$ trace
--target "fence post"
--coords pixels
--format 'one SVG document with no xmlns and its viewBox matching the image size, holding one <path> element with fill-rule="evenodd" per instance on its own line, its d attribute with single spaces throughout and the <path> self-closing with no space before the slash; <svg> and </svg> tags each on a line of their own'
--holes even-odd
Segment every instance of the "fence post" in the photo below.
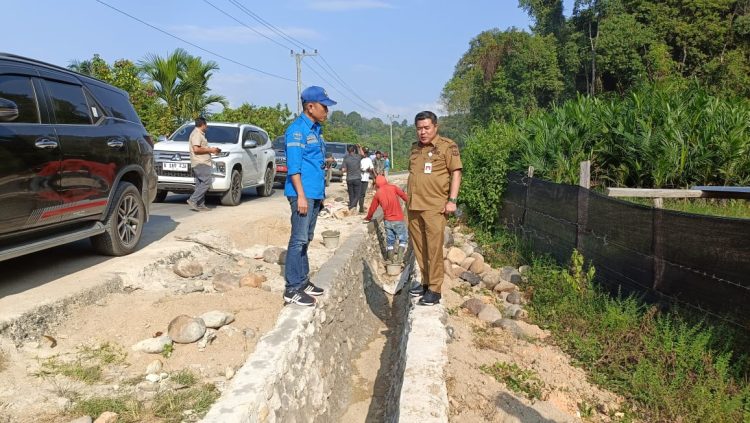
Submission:
<svg viewBox="0 0 750 423">
<path fill-rule="evenodd" d="M 528 168 L 527 175 L 529 178 L 533 178 L 534 174 L 534 170 L 535 170 L 533 166 L 529 166 Z"/>
<path fill-rule="evenodd" d="M 588 220 L 589 197 L 590 179 L 590 170 L 591 162 L 587 160 L 580 163 L 580 165 L 578 199 L 577 210 L 577 218 L 576 249 L 583 254 L 583 243 Z"/>
</svg>

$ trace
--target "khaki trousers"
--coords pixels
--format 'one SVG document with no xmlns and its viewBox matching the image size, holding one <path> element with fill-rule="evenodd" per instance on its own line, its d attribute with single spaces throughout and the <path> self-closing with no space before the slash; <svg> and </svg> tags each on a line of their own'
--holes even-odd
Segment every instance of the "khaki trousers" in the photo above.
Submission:
<svg viewBox="0 0 750 423">
<path fill-rule="evenodd" d="M 408 210 L 408 231 L 422 275 L 422 285 L 427 285 L 432 292 L 440 293 L 444 277 L 443 254 L 444 232 L 446 221 L 444 214 L 437 210 L 426 210 L 422 211 Z"/>
</svg>

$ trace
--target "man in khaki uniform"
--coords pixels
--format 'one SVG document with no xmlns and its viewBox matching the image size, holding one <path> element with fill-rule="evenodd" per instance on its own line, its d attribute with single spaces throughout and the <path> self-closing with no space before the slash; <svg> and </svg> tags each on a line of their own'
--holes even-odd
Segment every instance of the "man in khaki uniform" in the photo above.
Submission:
<svg viewBox="0 0 750 423">
<path fill-rule="evenodd" d="M 418 305 L 434 305 L 440 302 L 444 274 L 443 257 L 444 230 L 446 223 L 446 215 L 455 212 L 462 174 L 462 166 L 459 149 L 455 142 L 438 135 L 437 116 L 431 111 L 422 111 L 415 116 L 415 123 L 418 141 L 411 145 L 409 164 L 409 176 L 407 188 L 408 202 L 408 226 L 409 234 L 422 275 L 422 283 L 409 290 L 410 295 L 416 297 L 421 296 Z"/>
</svg>

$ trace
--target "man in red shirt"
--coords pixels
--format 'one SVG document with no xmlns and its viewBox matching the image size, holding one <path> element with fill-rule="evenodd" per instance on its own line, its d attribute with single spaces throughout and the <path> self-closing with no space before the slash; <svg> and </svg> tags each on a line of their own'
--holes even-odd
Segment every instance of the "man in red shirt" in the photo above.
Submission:
<svg viewBox="0 0 750 423">
<path fill-rule="evenodd" d="M 389 184 L 384 175 L 378 175 L 375 180 L 376 192 L 370 206 L 365 220 L 369 222 L 379 205 L 383 210 L 384 216 L 384 226 L 386 231 L 387 251 L 387 260 L 390 261 L 394 260 L 394 253 L 396 253 L 395 262 L 401 261 L 406 250 L 407 240 L 407 234 L 402 207 L 399 201 L 399 197 L 405 202 L 409 200 L 405 192 L 395 185 Z M 397 240 L 399 244 L 397 254 L 394 248 Z"/>
</svg>

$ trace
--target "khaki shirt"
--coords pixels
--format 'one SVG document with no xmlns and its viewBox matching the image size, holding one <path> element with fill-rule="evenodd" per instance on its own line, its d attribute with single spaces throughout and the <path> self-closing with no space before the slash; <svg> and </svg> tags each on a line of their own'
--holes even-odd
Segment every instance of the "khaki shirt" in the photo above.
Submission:
<svg viewBox="0 0 750 423">
<path fill-rule="evenodd" d="M 193 167 L 200 164 L 203 164 L 211 166 L 212 162 L 210 153 L 201 154 L 197 154 L 193 152 L 193 145 L 204 147 L 208 147 L 208 142 L 203 132 L 199 128 L 195 128 L 191 133 L 189 138 L 189 142 L 190 146 L 189 149 L 191 160 L 191 164 Z"/>
<path fill-rule="evenodd" d="M 409 168 L 409 177 L 407 187 L 407 194 L 409 198 L 408 205 L 408 210 L 442 210 L 446 203 L 449 195 L 451 176 L 453 171 L 462 169 L 462 164 L 458 147 L 454 141 L 437 135 L 431 144 L 422 144 L 418 141 L 412 144 L 410 151 Z M 431 172 L 426 174 L 426 163 L 431 164 Z"/>
</svg>

